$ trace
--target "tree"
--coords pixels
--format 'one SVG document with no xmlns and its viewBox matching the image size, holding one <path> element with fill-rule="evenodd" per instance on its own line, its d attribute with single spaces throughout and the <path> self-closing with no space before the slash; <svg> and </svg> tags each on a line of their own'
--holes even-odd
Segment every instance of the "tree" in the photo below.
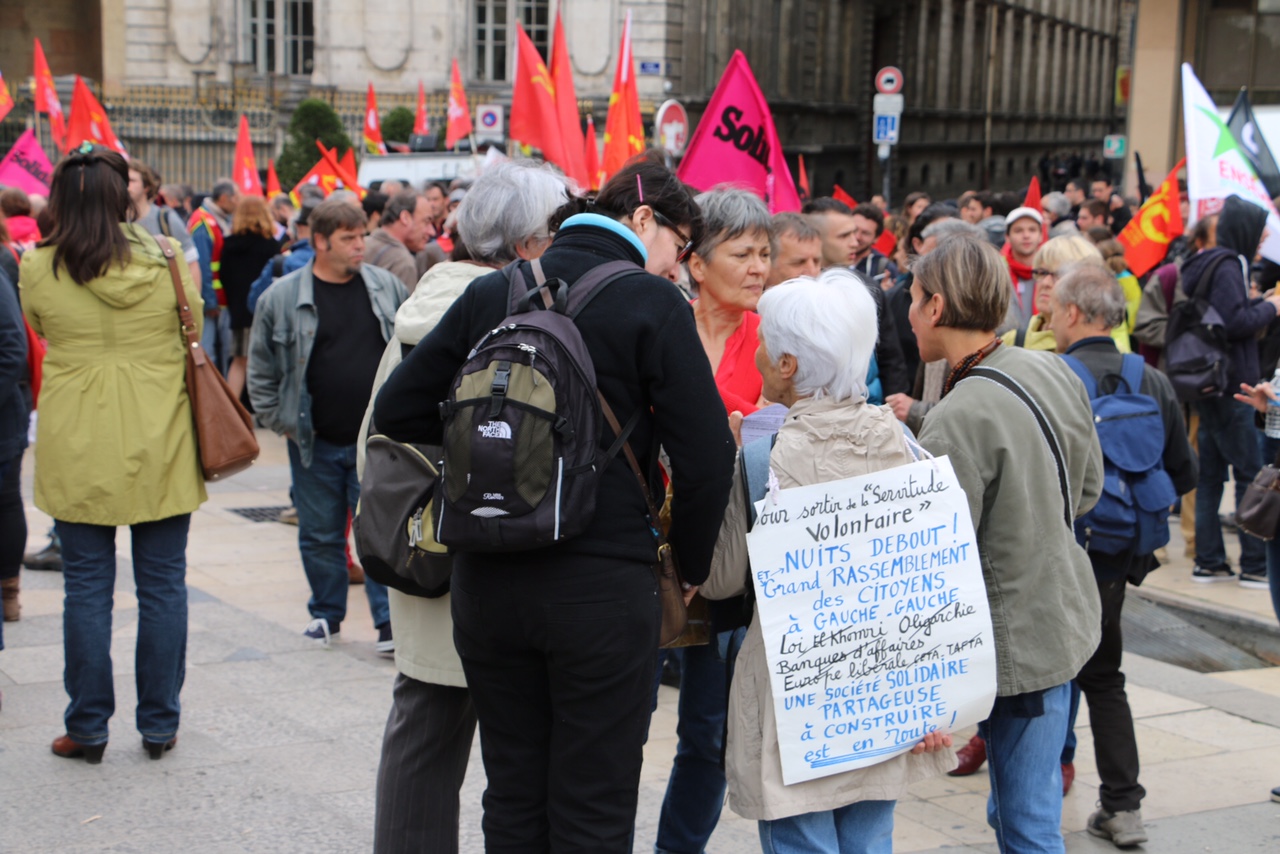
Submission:
<svg viewBox="0 0 1280 854">
<path fill-rule="evenodd" d="M 400 142 L 407 142 L 412 134 L 415 121 L 415 113 L 404 106 L 397 106 L 382 117 L 381 128 L 384 140 Z"/>
<path fill-rule="evenodd" d="M 340 118 L 329 104 L 320 99 L 305 99 L 299 103 L 290 120 L 287 139 L 276 162 L 277 173 L 284 189 L 290 189 L 313 167 L 320 157 L 316 144 L 317 139 L 327 147 L 335 149 L 338 156 L 353 146 Z"/>
</svg>

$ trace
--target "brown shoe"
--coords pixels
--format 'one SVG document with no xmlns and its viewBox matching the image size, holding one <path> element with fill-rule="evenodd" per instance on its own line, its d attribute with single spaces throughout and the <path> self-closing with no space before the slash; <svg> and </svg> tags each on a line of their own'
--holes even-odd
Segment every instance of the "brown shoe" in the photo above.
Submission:
<svg viewBox="0 0 1280 854">
<path fill-rule="evenodd" d="M 353 562 L 348 562 L 348 568 L 349 585 L 363 585 L 365 580 L 365 575 L 361 566 Z"/>
<path fill-rule="evenodd" d="M 1074 781 L 1075 771 L 1073 763 L 1066 763 L 1061 765 L 1063 789 L 1063 798 L 1068 794 Z"/>
<path fill-rule="evenodd" d="M 106 747 L 106 743 L 95 745 L 82 745 L 64 734 L 53 741 L 51 747 L 52 752 L 59 757 L 73 759 L 84 758 L 88 764 L 94 765 L 100 764 Z"/>
<path fill-rule="evenodd" d="M 16 576 L 12 578 L 0 581 L 0 601 L 2 601 L 3 621 L 8 622 L 19 622 L 21 609 L 19 598 L 20 578 Z"/>
<path fill-rule="evenodd" d="M 975 774 L 985 762 L 987 757 L 985 741 L 979 735 L 974 735 L 968 743 L 957 751 L 957 756 L 959 763 L 957 768 L 948 772 L 949 776 L 969 776 Z"/>
</svg>

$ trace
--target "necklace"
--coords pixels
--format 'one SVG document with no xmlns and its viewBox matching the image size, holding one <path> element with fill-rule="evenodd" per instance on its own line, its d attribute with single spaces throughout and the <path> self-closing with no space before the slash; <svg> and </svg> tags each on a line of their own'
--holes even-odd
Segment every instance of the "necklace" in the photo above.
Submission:
<svg viewBox="0 0 1280 854">
<path fill-rule="evenodd" d="M 965 357 L 955 365 L 948 376 L 943 389 L 942 396 L 945 397 L 968 373 L 1001 345 L 1002 341 L 997 337 L 977 351 Z"/>
</svg>

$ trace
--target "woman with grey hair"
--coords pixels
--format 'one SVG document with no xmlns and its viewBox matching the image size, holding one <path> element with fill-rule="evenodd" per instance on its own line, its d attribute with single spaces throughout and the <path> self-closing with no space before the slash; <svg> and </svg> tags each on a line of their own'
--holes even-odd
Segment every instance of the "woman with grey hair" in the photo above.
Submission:
<svg viewBox="0 0 1280 854">
<path fill-rule="evenodd" d="M 389 589 L 389 605 L 395 633 L 395 659 L 398 673 L 393 690 L 393 703 L 384 736 L 376 793 L 375 853 L 458 851 L 459 792 L 465 774 L 477 720 L 453 638 L 450 597 L 424 598 Z M 548 218 L 569 197 L 562 177 L 529 161 L 515 161 L 492 166 L 476 181 L 455 212 L 461 238 L 470 251 L 471 261 L 444 261 L 431 267 L 396 314 L 395 336 L 383 353 L 361 435 L 368 435 L 376 393 L 404 355 L 432 329 L 470 282 L 514 260 L 538 258 L 549 244 Z M 359 446 L 361 473 L 365 446 Z"/>
<path fill-rule="evenodd" d="M 754 313 L 770 271 L 772 219 L 763 201 L 751 191 L 725 187 L 712 190 L 695 197 L 704 218 L 704 232 L 688 260 L 689 275 L 696 287 L 695 317 L 699 334 L 727 411 L 749 415 L 761 405 L 761 379 L 754 365 L 758 318 Z"/>
<path fill-rule="evenodd" d="M 760 301 L 759 346 L 755 354 L 766 398 L 788 405 L 789 411 L 769 454 L 769 467 L 783 489 L 861 476 L 914 461 L 903 431 L 889 407 L 868 405 L 865 381 L 878 334 L 875 304 L 868 290 L 847 270 L 832 268 L 816 279 L 796 279 L 769 290 Z M 954 766 L 950 734 L 932 732 L 910 752 L 868 767 L 790 785 L 783 784 L 779 741 L 760 615 L 756 607 L 735 667 L 729 700 L 726 766 L 731 810 L 758 823 L 764 854 L 891 852 L 894 805 L 912 783 L 944 773 Z M 740 452 L 734 485 L 703 594 L 717 600 L 744 593 L 748 576 L 746 496 Z"/>
</svg>

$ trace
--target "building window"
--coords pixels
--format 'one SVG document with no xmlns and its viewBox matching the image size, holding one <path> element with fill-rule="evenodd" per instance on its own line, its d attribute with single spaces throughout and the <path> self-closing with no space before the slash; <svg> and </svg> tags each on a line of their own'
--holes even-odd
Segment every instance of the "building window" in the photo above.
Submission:
<svg viewBox="0 0 1280 854">
<path fill-rule="evenodd" d="M 1272 103 L 1280 99 L 1280 72 L 1274 58 L 1280 47 L 1280 0 L 1214 0 L 1205 6 L 1198 53 L 1197 71 L 1206 87 L 1221 100 L 1228 101 L 1241 86 L 1247 86 L 1255 103 Z"/>
<path fill-rule="evenodd" d="M 314 31 L 313 0 L 244 0 L 241 54 L 242 60 L 251 63 L 259 74 L 276 73 L 294 75 L 308 75 L 313 71 L 314 57 Z"/>
<path fill-rule="evenodd" d="M 475 4 L 475 61 L 473 66 L 475 79 L 484 82 L 504 82 L 510 79 L 509 57 L 513 57 L 516 37 L 514 22 L 520 23 L 544 59 L 548 57 L 550 37 L 550 0 L 478 0 Z"/>
</svg>

